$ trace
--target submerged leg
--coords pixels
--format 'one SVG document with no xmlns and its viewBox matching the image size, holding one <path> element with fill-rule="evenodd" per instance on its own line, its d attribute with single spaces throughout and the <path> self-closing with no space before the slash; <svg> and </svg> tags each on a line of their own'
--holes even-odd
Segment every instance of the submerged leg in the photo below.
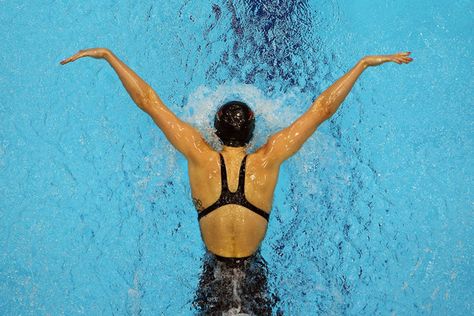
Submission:
<svg viewBox="0 0 474 316">
<path fill-rule="evenodd" d="M 221 259 L 211 254 L 206 254 L 203 264 L 203 269 L 193 304 L 201 315 L 225 314 L 228 313 L 234 315 L 240 313 L 254 315 L 271 315 L 273 307 L 279 299 L 270 295 L 268 289 L 267 274 L 268 270 L 265 261 L 258 253 L 246 259 Z"/>
</svg>

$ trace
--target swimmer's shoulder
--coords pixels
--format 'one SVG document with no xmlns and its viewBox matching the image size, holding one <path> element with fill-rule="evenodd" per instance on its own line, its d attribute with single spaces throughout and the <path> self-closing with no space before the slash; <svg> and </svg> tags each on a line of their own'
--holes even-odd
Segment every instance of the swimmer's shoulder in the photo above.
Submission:
<svg viewBox="0 0 474 316">
<path fill-rule="evenodd" d="M 188 158 L 188 164 L 192 166 L 199 167 L 209 166 L 209 164 L 217 160 L 219 160 L 219 152 L 215 150 L 210 146 L 206 146 L 206 147 L 201 149 L 197 155 L 196 155 L 191 159 Z"/>
<path fill-rule="evenodd" d="M 253 162 L 254 162 L 256 166 L 261 166 L 262 168 L 269 169 L 278 169 L 280 166 L 282 164 L 277 161 L 279 160 L 274 159 L 274 156 L 270 150 L 269 146 L 263 145 L 254 152 L 248 155 L 248 159 Z"/>
</svg>

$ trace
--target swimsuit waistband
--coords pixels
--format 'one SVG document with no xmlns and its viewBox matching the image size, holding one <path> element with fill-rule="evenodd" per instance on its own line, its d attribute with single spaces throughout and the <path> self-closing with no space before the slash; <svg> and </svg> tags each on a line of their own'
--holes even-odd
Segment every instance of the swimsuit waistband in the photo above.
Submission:
<svg viewBox="0 0 474 316">
<path fill-rule="evenodd" d="M 212 254 L 217 260 L 222 262 L 229 263 L 240 263 L 245 261 L 254 256 L 254 255 L 249 256 L 245 257 L 233 258 L 235 257 L 224 257 L 214 254 Z"/>
</svg>

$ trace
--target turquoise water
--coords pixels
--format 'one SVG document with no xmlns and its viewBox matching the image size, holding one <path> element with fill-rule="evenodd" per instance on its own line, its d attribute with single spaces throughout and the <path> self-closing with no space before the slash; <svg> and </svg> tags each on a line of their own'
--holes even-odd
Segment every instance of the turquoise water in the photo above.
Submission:
<svg viewBox="0 0 474 316">
<path fill-rule="evenodd" d="M 185 159 L 173 150 L 154 123 L 133 104 L 106 62 L 90 59 L 60 67 L 59 61 L 83 48 L 101 46 L 110 48 L 155 88 L 167 105 L 182 118 L 196 125 L 211 142 L 210 119 L 221 101 L 232 95 L 250 103 L 258 116 L 253 149 L 264 143 L 267 136 L 288 124 L 305 111 L 315 97 L 365 55 L 411 50 L 415 61 L 409 65 L 387 65 L 366 71 L 338 113 L 321 127 L 297 155 L 282 166 L 267 237 L 261 251 L 268 262 L 270 287 L 281 299 L 275 309 L 289 315 L 474 315 L 473 271 L 473 134 L 472 23 L 473 1 L 377 1 L 330 1 L 205 1 L 75 2 L 43 1 L 35 3 L 0 1 L 0 116 L 0 313 L 6 315 L 124 315 L 193 315 L 192 302 L 199 276 L 204 250 L 190 196 Z"/>
</svg>

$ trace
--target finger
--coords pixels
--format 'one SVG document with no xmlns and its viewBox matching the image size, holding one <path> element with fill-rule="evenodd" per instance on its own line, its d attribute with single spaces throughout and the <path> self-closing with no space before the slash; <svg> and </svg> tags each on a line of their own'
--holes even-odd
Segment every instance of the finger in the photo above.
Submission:
<svg viewBox="0 0 474 316">
<path fill-rule="evenodd" d="M 393 56 L 392 61 L 398 64 L 401 64 L 403 61 L 398 57 L 394 57 Z"/>
<path fill-rule="evenodd" d="M 406 63 L 406 60 L 403 58 L 398 58 L 398 61 L 401 63 Z"/>
<path fill-rule="evenodd" d="M 68 57 L 70 58 L 67 58 L 61 61 L 61 62 L 59 63 L 63 65 L 68 63 L 71 62 L 71 58 L 73 57 Z"/>
<path fill-rule="evenodd" d="M 412 61 L 413 59 L 409 57 L 408 56 L 407 54 L 406 56 L 402 56 L 400 57 L 403 61 L 404 63 L 408 63 Z"/>
<path fill-rule="evenodd" d="M 408 56 L 412 53 L 410 52 L 400 52 L 394 55 L 403 56 Z"/>
<path fill-rule="evenodd" d="M 72 56 L 60 62 L 62 65 L 75 61 L 77 58 L 77 57 Z"/>
<path fill-rule="evenodd" d="M 397 62 L 398 63 L 399 61 L 397 55 L 392 55 L 389 57 L 389 61 L 393 62 Z"/>
<path fill-rule="evenodd" d="M 83 57 L 85 54 L 85 52 L 81 50 L 82 51 L 80 51 L 72 56 L 60 62 L 63 65 L 76 60 L 79 58 Z"/>
</svg>

